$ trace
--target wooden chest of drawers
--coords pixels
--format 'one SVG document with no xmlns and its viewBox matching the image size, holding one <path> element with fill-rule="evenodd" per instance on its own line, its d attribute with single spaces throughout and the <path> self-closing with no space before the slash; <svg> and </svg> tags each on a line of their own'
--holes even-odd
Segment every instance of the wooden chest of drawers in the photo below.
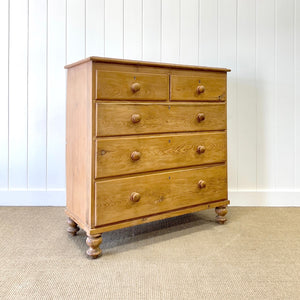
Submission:
<svg viewBox="0 0 300 300">
<path fill-rule="evenodd" d="M 226 78 L 228 69 L 175 65 L 91 57 L 68 66 L 67 89 L 67 125 L 66 168 L 68 232 L 75 235 L 79 229 L 78 225 L 87 232 L 88 257 L 97 258 L 101 253 L 99 246 L 102 240 L 101 235 L 104 232 L 210 208 L 216 208 L 218 223 L 224 223 L 228 203 L 227 187 L 226 90 Z"/>
</svg>

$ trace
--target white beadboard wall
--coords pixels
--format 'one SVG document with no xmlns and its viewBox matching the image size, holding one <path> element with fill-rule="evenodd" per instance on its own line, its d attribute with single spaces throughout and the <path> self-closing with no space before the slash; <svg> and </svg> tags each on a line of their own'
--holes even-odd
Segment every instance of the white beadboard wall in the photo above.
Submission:
<svg viewBox="0 0 300 300">
<path fill-rule="evenodd" d="M 0 94 L 0 205 L 65 205 L 65 121 L 66 73 L 64 65 L 91 55 L 152 61 L 227 67 L 233 71 L 228 74 L 228 167 L 230 198 L 233 205 L 300 206 L 300 0 L 55 0 L 1 0 L 0 5 Z"/>
</svg>

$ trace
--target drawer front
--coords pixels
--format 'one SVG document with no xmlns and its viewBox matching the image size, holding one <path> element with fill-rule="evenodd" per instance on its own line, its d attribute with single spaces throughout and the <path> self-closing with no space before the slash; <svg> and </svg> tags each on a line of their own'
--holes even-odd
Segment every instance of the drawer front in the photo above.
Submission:
<svg viewBox="0 0 300 300">
<path fill-rule="evenodd" d="M 96 96 L 97 99 L 114 100 L 167 100 L 169 97 L 169 78 L 167 74 L 149 74 L 134 72 L 122 72 L 112 71 L 96 70 L 96 85 L 97 89 Z"/>
<path fill-rule="evenodd" d="M 96 226 L 97 226 L 159 213 L 190 206 L 225 199 L 227 199 L 227 188 L 226 165 L 217 166 L 184 170 L 179 170 L 171 172 L 161 172 L 159 173 L 120 179 L 114 179 L 96 182 L 95 186 L 96 200 Z"/>
<path fill-rule="evenodd" d="M 197 165 L 209 163 L 224 162 L 226 159 L 226 132 L 216 133 L 204 133 L 184 134 L 153 136 L 97 139 L 96 143 L 96 178 L 112 176 L 167 169 L 181 167 Z"/>
<path fill-rule="evenodd" d="M 214 104 L 179 104 L 175 103 L 171 104 L 143 104 L 133 103 L 129 104 L 111 103 L 96 103 L 96 136 L 103 136 L 126 135 L 149 133 L 160 133 L 190 131 L 219 130 L 226 130 L 226 107 L 224 103 Z"/>
<path fill-rule="evenodd" d="M 193 76 L 171 75 L 171 100 L 180 101 L 186 100 L 189 101 L 226 101 L 226 74 L 217 74 L 214 73 L 210 74 L 206 74 L 197 76 Z"/>
</svg>

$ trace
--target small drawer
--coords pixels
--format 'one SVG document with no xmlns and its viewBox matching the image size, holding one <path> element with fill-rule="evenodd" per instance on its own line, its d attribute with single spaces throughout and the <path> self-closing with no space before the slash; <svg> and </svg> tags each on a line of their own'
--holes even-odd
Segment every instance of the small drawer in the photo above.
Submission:
<svg viewBox="0 0 300 300">
<path fill-rule="evenodd" d="M 130 103 L 96 103 L 96 136 L 103 136 L 126 135 L 153 133 L 161 133 L 191 131 L 222 130 L 226 129 L 226 107 L 225 103 L 211 104 L 193 104 L 189 103 L 181 104 L 177 103 L 169 104 L 148 103 L 150 104 Z"/>
<path fill-rule="evenodd" d="M 201 73 L 204 75 L 194 76 L 172 75 L 171 78 L 171 92 L 170 99 L 174 101 L 226 101 L 226 74 L 220 73 Z"/>
<path fill-rule="evenodd" d="M 96 141 L 96 178 L 130 174 L 167 169 L 197 165 L 212 163 L 223 162 L 226 160 L 226 132 L 216 132 L 214 133 L 199 133 L 137 137 L 117 138 L 101 138 Z"/>
<path fill-rule="evenodd" d="M 208 202 L 227 199 L 227 188 L 226 165 L 216 166 L 156 173 L 147 175 L 101 181 L 95 183 L 96 215 L 95 222 L 97 227 L 103 225 L 150 215 Z"/>
<path fill-rule="evenodd" d="M 157 74 L 133 72 L 122 72 L 112 71 L 96 70 L 96 99 L 113 100 L 168 100 L 169 96 L 169 78 L 167 74 Z"/>
</svg>

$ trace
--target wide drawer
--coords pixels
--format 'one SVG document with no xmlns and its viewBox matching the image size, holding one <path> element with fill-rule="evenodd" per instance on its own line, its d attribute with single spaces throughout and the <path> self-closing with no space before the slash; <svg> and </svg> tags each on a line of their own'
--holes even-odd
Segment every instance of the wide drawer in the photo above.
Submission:
<svg viewBox="0 0 300 300">
<path fill-rule="evenodd" d="M 183 104 L 176 103 L 170 104 L 163 104 L 153 103 L 149 104 L 131 103 L 96 103 L 96 136 L 103 136 L 126 135 L 149 133 L 163 133 L 172 132 L 193 131 L 222 130 L 226 129 L 226 107 L 224 103 L 212 104 L 193 104 L 189 103 Z"/>
<path fill-rule="evenodd" d="M 119 179 L 114 179 L 97 182 L 95 184 L 96 213 L 95 224 L 97 226 L 140 217 L 159 213 L 203 203 L 211 202 L 224 199 L 227 199 L 227 188 L 226 165 L 219 165 L 221 166 L 206 167 L 183 170 L 178 170 L 170 172 L 163 172 L 152 174 Z"/>
<path fill-rule="evenodd" d="M 182 101 L 184 100 L 189 101 L 226 101 L 226 74 L 220 73 L 206 73 L 202 73 L 197 76 L 171 75 L 171 91 L 170 98 L 171 100 Z"/>
<path fill-rule="evenodd" d="M 215 132 L 213 133 L 201 133 L 151 136 L 116 138 L 102 138 L 96 140 L 96 178 L 144 172 L 197 165 L 211 163 L 224 162 L 226 159 L 226 132 Z"/>
<path fill-rule="evenodd" d="M 96 99 L 119 100 L 167 100 L 169 97 L 169 78 L 167 74 L 157 74 L 133 72 L 122 72 L 112 71 L 96 70 Z"/>
</svg>

